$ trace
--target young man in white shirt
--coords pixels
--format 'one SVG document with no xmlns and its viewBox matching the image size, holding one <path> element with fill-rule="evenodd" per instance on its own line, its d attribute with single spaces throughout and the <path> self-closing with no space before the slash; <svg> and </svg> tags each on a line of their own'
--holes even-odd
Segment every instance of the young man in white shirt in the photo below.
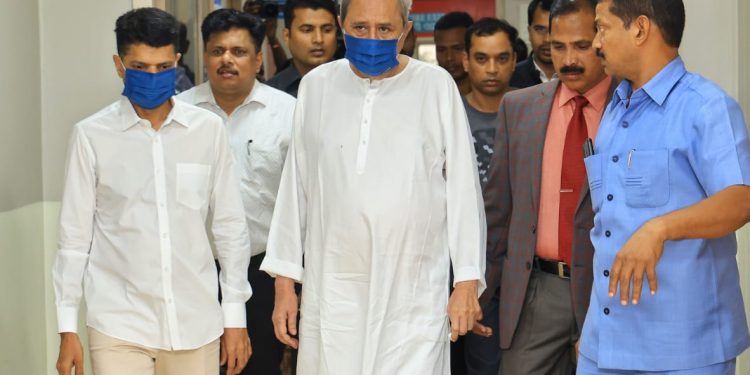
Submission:
<svg viewBox="0 0 750 375">
<path fill-rule="evenodd" d="M 172 99 L 175 87 L 175 67 L 180 56 L 176 51 L 179 25 L 172 15 L 155 8 L 142 8 L 125 13 L 116 22 L 117 55 L 112 56 L 117 73 L 124 81 L 123 98 L 75 125 L 70 142 L 60 220 L 59 249 L 53 272 L 61 346 L 57 366 L 59 374 L 83 374 L 83 349 L 76 331 L 81 297 L 85 292 L 91 360 L 94 373 L 139 375 L 166 374 L 219 374 L 219 361 L 228 363 L 228 374 L 236 374 L 244 367 L 251 351 L 246 329 L 244 304 L 252 292 L 246 277 L 250 246 L 234 163 L 221 119 L 207 111 Z M 222 269 L 218 279 L 205 225 L 209 210 L 214 215 L 211 228 Z M 220 283 L 223 295 L 221 306 L 216 298 Z"/>
<path fill-rule="evenodd" d="M 205 48 L 204 57 L 209 81 L 179 95 L 178 99 L 208 110 L 221 116 L 229 136 L 229 142 L 236 160 L 245 215 L 252 243 L 252 255 L 248 276 L 255 292 L 246 309 L 248 328 L 253 337 L 255 352 L 242 374 L 279 374 L 284 345 L 276 339 L 271 319 L 274 301 L 274 279 L 258 269 L 264 257 L 271 218 L 291 132 L 295 98 L 255 80 L 262 63 L 261 47 L 264 34 L 263 22 L 257 17 L 231 9 L 221 9 L 210 13 L 202 23 L 202 34 Z"/>
</svg>

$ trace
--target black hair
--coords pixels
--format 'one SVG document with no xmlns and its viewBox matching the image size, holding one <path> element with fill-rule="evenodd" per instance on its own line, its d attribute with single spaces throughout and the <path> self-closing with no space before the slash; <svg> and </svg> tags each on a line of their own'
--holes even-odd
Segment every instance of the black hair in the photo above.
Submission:
<svg viewBox="0 0 750 375">
<path fill-rule="evenodd" d="M 334 23 L 336 23 L 336 18 L 337 14 L 336 9 L 336 3 L 332 0 L 288 0 L 284 6 L 283 12 L 284 14 L 284 20 L 285 28 L 291 29 L 294 18 L 294 9 L 310 9 L 314 10 L 323 9 L 329 12 L 334 19 Z"/>
<path fill-rule="evenodd" d="M 202 23 L 201 30 L 204 47 L 206 49 L 211 35 L 215 33 L 226 32 L 233 28 L 244 29 L 249 33 L 253 42 L 256 52 L 260 52 L 265 34 L 265 25 L 261 19 L 248 13 L 244 13 L 234 9 L 225 8 L 216 10 L 208 14 Z"/>
<path fill-rule="evenodd" d="M 473 18 L 469 14 L 465 12 L 449 12 L 440 17 L 435 24 L 434 29 L 436 31 L 443 30 L 447 30 L 457 28 L 469 28 L 474 22 Z"/>
<path fill-rule="evenodd" d="M 491 17 L 485 17 L 472 24 L 467 30 L 465 34 L 465 46 L 467 53 L 471 48 L 471 41 L 473 36 L 482 37 L 487 36 L 491 36 L 497 33 L 505 33 L 509 41 L 511 46 L 514 46 L 516 38 L 518 39 L 518 30 L 507 22 L 507 21 Z"/>
<path fill-rule="evenodd" d="M 666 43 L 672 47 L 678 48 L 681 43 L 685 27 L 686 19 L 684 4 L 682 0 L 611 0 L 610 12 L 622 20 L 624 24 L 625 28 L 629 28 L 633 21 L 642 15 L 648 17 L 651 21 L 657 25 Z"/>
<path fill-rule="evenodd" d="M 518 63 L 527 59 L 529 54 L 528 47 L 522 38 L 518 38 L 514 41 L 513 46 L 514 51 L 516 54 L 516 62 Z"/>
<path fill-rule="evenodd" d="M 157 48 L 172 45 L 177 53 L 179 49 L 179 24 L 175 17 L 165 11 L 155 8 L 139 8 L 127 12 L 119 17 L 116 21 L 115 30 L 118 55 L 122 56 L 126 55 L 129 46 L 135 44 L 144 44 L 151 47 Z"/>
<path fill-rule="evenodd" d="M 528 7 L 527 11 L 527 15 L 528 25 L 531 26 L 533 22 L 534 14 L 537 8 L 540 7 L 545 11 L 550 11 L 553 0 L 531 0 Z"/>
<path fill-rule="evenodd" d="M 554 1 L 550 9 L 549 24 L 549 30 L 551 34 L 553 18 L 554 19 L 564 15 L 575 13 L 587 8 L 594 14 L 597 3 L 597 0 L 554 0 Z M 596 27 L 592 25 L 592 29 Z"/>
</svg>

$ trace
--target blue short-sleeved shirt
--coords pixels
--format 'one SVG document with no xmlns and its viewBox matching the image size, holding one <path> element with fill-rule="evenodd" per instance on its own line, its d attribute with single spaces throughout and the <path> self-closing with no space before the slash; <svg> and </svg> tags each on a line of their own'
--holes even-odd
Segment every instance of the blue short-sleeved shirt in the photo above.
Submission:
<svg viewBox="0 0 750 375">
<path fill-rule="evenodd" d="M 715 84 L 698 75 L 686 72 L 682 59 L 676 58 L 640 89 L 633 93 L 629 81 L 623 81 L 617 88 L 601 122 L 594 155 L 585 160 L 595 215 L 591 238 L 595 248 L 593 292 L 581 339 L 581 354 L 596 361 L 600 368 L 658 371 L 698 368 L 734 358 L 750 345 L 736 259 L 737 244 L 734 234 L 711 240 L 667 241 L 657 268 L 658 291 L 651 297 L 646 279 L 639 305 L 620 306 L 619 290 L 613 299 L 608 297 L 609 270 L 617 253 L 633 233 L 649 219 L 692 205 L 732 185 L 750 185 L 750 145 L 741 109 L 736 102 Z"/>
</svg>

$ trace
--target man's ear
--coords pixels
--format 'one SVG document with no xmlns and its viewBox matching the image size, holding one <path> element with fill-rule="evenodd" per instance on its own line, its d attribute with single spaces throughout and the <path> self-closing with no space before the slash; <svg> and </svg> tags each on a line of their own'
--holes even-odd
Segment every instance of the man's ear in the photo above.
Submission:
<svg viewBox="0 0 750 375">
<path fill-rule="evenodd" d="M 263 53 L 261 49 L 256 55 L 256 75 L 259 74 L 263 65 Z"/>
<path fill-rule="evenodd" d="M 116 71 L 118 75 L 121 79 L 124 79 L 125 71 L 124 63 L 121 59 L 119 55 L 116 54 L 112 56 L 113 62 L 115 66 Z"/>
<path fill-rule="evenodd" d="M 638 46 L 643 45 L 648 39 L 651 33 L 652 24 L 649 18 L 643 15 L 641 15 L 632 22 L 631 26 L 631 32 L 633 36 L 635 44 Z"/>
<path fill-rule="evenodd" d="M 291 32 L 289 28 L 284 28 L 282 34 L 284 42 L 286 46 L 289 46 L 289 42 L 291 34 Z"/>
</svg>

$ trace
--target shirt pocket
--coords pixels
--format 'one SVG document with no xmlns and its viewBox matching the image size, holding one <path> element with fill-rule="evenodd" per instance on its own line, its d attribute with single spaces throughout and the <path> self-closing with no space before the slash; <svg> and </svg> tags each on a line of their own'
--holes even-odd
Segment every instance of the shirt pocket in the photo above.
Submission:
<svg viewBox="0 0 750 375">
<path fill-rule="evenodd" d="M 190 208 L 198 210 L 202 208 L 206 205 L 208 199 L 208 195 L 211 167 L 210 165 L 191 163 L 176 163 L 176 201 L 181 204 Z"/>
<path fill-rule="evenodd" d="M 589 187 L 592 203 L 593 212 L 597 214 L 602 203 L 603 196 L 602 191 L 603 191 L 602 168 L 602 155 L 595 154 L 584 159 Z"/>
<path fill-rule="evenodd" d="M 269 144 L 249 143 L 247 159 L 249 173 L 245 176 L 246 182 L 253 187 L 261 201 L 265 204 L 274 204 L 276 191 L 270 191 L 269 186 L 276 186 L 280 178 L 283 165 L 283 158 L 280 147 L 274 144 Z"/>
<path fill-rule="evenodd" d="M 625 191 L 626 204 L 631 207 L 638 208 L 645 208 L 658 207 L 666 204 L 669 200 L 670 195 L 669 176 L 669 154 L 667 149 L 658 149 L 654 150 L 631 150 L 628 156 L 627 167 L 624 177 L 623 183 Z"/>
</svg>

